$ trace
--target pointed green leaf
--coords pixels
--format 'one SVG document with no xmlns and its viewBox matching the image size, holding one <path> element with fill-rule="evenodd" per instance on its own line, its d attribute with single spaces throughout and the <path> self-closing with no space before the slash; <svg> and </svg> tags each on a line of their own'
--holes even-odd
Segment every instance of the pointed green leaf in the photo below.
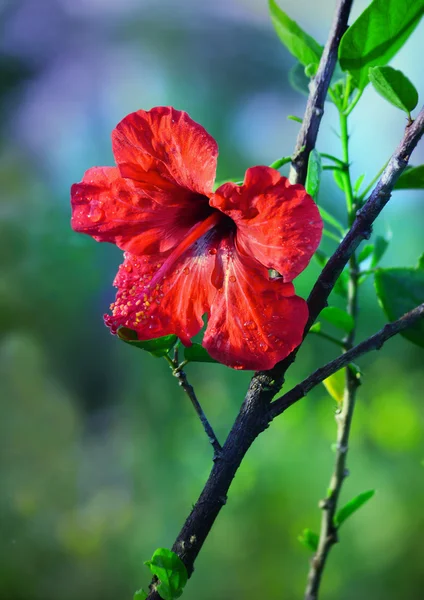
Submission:
<svg viewBox="0 0 424 600">
<path fill-rule="evenodd" d="M 377 236 L 375 240 L 374 248 L 374 252 L 371 261 L 371 269 L 377 266 L 384 255 L 389 245 L 390 238 L 381 236 Z"/>
<path fill-rule="evenodd" d="M 396 183 L 394 188 L 395 190 L 404 189 L 424 189 L 424 164 L 416 167 L 408 166 L 403 172 Z"/>
<path fill-rule="evenodd" d="M 204 347 L 197 343 L 194 343 L 189 347 L 184 348 L 184 356 L 185 360 L 192 362 L 200 362 L 217 363 L 219 362 L 212 358 Z"/>
<path fill-rule="evenodd" d="M 358 195 L 363 182 L 365 177 L 365 174 L 361 174 L 356 181 L 354 185 L 354 191 L 355 195 Z"/>
<path fill-rule="evenodd" d="M 318 548 L 319 539 L 319 535 L 307 528 L 303 530 L 302 534 L 298 536 L 299 542 L 314 552 L 316 552 Z"/>
<path fill-rule="evenodd" d="M 312 198 L 316 199 L 318 194 L 321 178 L 322 169 L 321 158 L 320 154 L 314 148 L 309 154 L 307 175 L 305 184 L 305 188 L 307 192 Z"/>
<path fill-rule="evenodd" d="M 157 591 L 163 600 L 174 600 L 181 596 L 183 589 L 187 583 L 188 577 L 186 567 L 177 554 L 165 548 L 158 548 L 154 553 L 151 560 L 145 562 L 152 574 L 160 580 L 160 584 L 157 587 Z"/>
<path fill-rule="evenodd" d="M 303 66 L 299 62 L 289 70 L 288 75 L 289 82 L 292 88 L 299 92 L 305 96 L 309 96 L 309 85 L 310 81 L 308 77 L 305 75 Z"/>
<path fill-rule="evenodd" d="M 310 333 L 319 333 L 321 330 L 321 324 L 322 323 L 318 322 L 312 325 L 309 330 Z"/>
<path fill-rule="evenodd" d="M 297 122 L 301 124 L 303 123 L 303 119 L 297 116 L 293 115 L 289 115 L 288 114 L 287 119 Z"/>
<path fill-rule="evenodd" d="M 328 377 L 322 382 L 330 396 L 339 404 L 343 401 L 345 384 L 346 378 L 344 369 L 339 370 Z"/>
<path fill-rule="evenodd" d="M 169 335 L 159 338 L 143 341 L 138 340 L 136 332 L 128 328 L 122 327 L 118 329 L 117 334 L 120 339 L 134 347 L 147 351 L 156 357 L 163 357 L 170 351 L 177 341 L 177 336 L 173 335 Z"/>
<path fill-rule="evenodd" d="M 335 523 L 337 527 L 340 527 L 343 522 L 344 522 L 353 514 L 374 496 L 376 490 L 370 490 L 360 494 L 354 498 L 350 501 L 337 512 L 335 516 Z"/>
<path fill-rule="evenodd" d="M 320 312 L 320 317 L 333 325 L 347 333 L 351 332 L 354 326 L 354 320 L 348 313 L 341 309 L 336 307 L 326 307 Z"/>
<path fill-rule="evenodd" d="M 409 79 L 400 71 L 389 66 L 381 67 L 377 67 L 369 68 L 369 78 L 376 91 L 391 104 L 409 114 L 416 106 L 418 102 L 418 93 L 416 89 Z"/>
<path fill-rule="evenodd" d="M 411 268 L 390 268 L 388 269 L 379 269 L 375 274 L 375 285 L 378 298 L 381 305 L 389 320 L 392 321 L 399 319 L 404 314 L 424 302 L 424 269 L 420 268 L 415 269 Z M 412 342 L 420 346 L 424 347 L 424 321 L 422 318 L 411 327 L 401 332 L 403 336 Z"/>
<path fill-rule="evenodd" d="M 148 594 L 142 589 L 136 591 L 133 597 L 133 600 L 145 600 L 148 596 Z"/>
<path fill-rule="evenodd" d="M 374 244 L 365 244 L 359 253 L 358 258 L 358 262 L 361 263 L 365 261 L 374 251 Z"/>
<path fill-rule="evenodd" d="M 417 270 L 424 270 L 424 252 L 420 257 L 418 261 L 417 268 Z"/>
<path fill-rule="evenodd" d="M 286 13 L 282 10 L 274 0 L 269 0 L 269 5 L 272 22 L 279 38 L 293 56 L 297 58 L 302 65 L 306 66 L 312 63 L 319 63 L 323 48 L 294 21 L 290 19 Z"/>
<path fill-rule="evenodd" d="M 368 82 L 368 68 L 373 66 L 386 65 L 402 46 L 417 25 L 424 11 L 424 0 L 374 0 L 351 26 L 343 36 L 339 48 L 339 58 L 342 69 L 349 72 L 352 76 L 357 87 L 361 90 L 365 88 Z"/>
<path fill-rule="evenodd" d="M 336 184 L 339 188 L 340 190 L 344 192 L 344 180 L 342 172 L 340 170 L 336 169 L 337 170 L 333 170 L 333 177 Z"/>
</svg>

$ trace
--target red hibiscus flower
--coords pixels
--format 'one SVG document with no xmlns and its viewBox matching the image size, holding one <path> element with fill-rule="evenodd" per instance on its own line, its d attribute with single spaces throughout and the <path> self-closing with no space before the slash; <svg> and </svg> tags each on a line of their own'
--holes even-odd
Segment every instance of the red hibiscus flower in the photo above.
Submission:
<svg viewBox="0 0 424 600">
<path fill-rule="evenodd" d="M 72 229 L 91 235 L 97 241 L 113 242 L 126 253 L 114 282 L 119 291 L 105 321 L 114 334 L 121 325 L 134 330 L 141 341 L 175 333 L 186 346 L 203 327 L 203 316 L 208 315 L 203 345 L 214 359 L 236 369 L 269 369 L 286 356 L 300 343 L 308 314 L 306 302 L 295 294 L 292 281 L 308 264 L 320 241 L 322 230 L 322 223 L 316 204 L 301 185 L 292 185 L 274 169 L 263 166 L 248 168 L 243 185 L 225 183 L 213 192 L 218 150 L 215 140 L 185 113 L 169 107 L 160 107 L 132 113 L 117 126 L 112 135 L 113 149 L 117 167 L 94 167 L 86 172 L 81 183 L 72 185 Z M 270 278 L 269 269 L 275 269 L 282 278 Z"/>
</svg>

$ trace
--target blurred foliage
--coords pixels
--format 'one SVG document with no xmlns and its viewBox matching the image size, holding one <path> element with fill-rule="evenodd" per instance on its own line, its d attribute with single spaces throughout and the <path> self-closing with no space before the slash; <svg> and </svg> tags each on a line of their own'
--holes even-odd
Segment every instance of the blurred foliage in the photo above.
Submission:
<svg viewBox="0 0 424 600">
<path fill-rule="evenodd" d="M 109 137 L 112 126 L 130 110 L 168 103 L 187 110 L 218 138 L 221 152 L 219 178 L 238 177 L 250 163 L 267 163 L 291 152 L 299 124 L 285 120 L 286 113 L 302 114 L 305 100 L 287 88 L 287 71 L 293 63 L 276 41 L 262 3 L 237 2 L 239 17 L 221 5 L 209 9 L 185 0 L 178 15 L 164 5 L 157 9 L 133 2 L 103 2 L 101 14 L 95 0 L 40 0 L 43 10 L 36 10 L 30 0 L 18 0 L 0 12 L 2 30 L 0 159 L 1 211 L 0 260 L 1 396 L 0 444 L 1 484 L 0 597 L 10 600 L 113 600 L 129 598 L 147 581 L 143 563 L 159 545 L 169 548 L 211 468 L 211 449 L 189 403 L 179 389 L 165 361 L 136 351 L 109 334 L 101 319 L 114 295 L 111 283 L 121 256 L 117 249 L 73 233 L 69 226 L 69 186 L 92 164 L 111 164 Z M 422 565 L 424 483 L 422 430 L 424 426 L 422 350 L 398 338 L 360 363 L 363 373 L 349 461 L 351 475 L 343 494 L 343 503 L 365 489 L 377 489 L 376 497 L 345 524 L 326 573 L 322 594 L 329 600 L 354 600 L 358 597 L 417 600 L 424 584 Z M 301 598 L 310 555 L 297 538 L 306 525 L 316 531 L 319 523 L 318 499 L 324 494 L 333 460 L 331 446 L 335 437 L 334 404 L 322 386 L 282 417 L 256 442 L 235 479 L 228 502 L 202 552 L 183 598 L 214 599 Z M 188 366 L 188 375 L 222 441 L 239 407 L 250 376 L 215 364 Z M 422 251 L 423 197 L 402 191 L 402 197 L 385 215 L 376 231 L 392 230 L 392 241 L 382 266 L 413 265 Z M 289 376 L 288 386 L 336 354 L 333 345 L 316 337 L 307 342 Z M 370 280 L 362 286 L 360 337 L 375 331 L 385 321 Z M 320 199 L 343 221 L 340 197 L 329 175 L 321 184 Z M 367 140 L 380 166 L 387 158 L 387 138 Z M 314 264 L 297 280 L 299 293 L 306 295 L 319 268 Z M 337 141 L 326 122 L 321 144 L 332 152 Z M 373 115 L 373 131 L 386 125 L 389 107 L 383 107 L 380 121 Z M 369 134 L 367 125 L 357 121 L 355 137 Z M 317 9 L 322 42 L 328 24 Z M 329 253 L 335 242 L 324 240 L 323 247 Z M 396 142 L 402 121 L 392 132 Z M 358 175 L 366 170 L 358 157 Z M 306 14 L 306 2 L 297 9 Z"/>
</svg>

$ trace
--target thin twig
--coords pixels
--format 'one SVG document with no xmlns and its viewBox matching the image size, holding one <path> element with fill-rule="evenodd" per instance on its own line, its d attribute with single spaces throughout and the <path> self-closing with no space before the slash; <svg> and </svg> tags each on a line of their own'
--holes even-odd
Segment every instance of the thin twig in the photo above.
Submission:
<svg viewBox="0 0 424 600">
<path fill-rule="evenodd" d="M 309 333 L 316 335 L 333 343 L 339 346 L 340 347 L 344 347 L 344 343 L 340 340 L 324 332 L 320 331 L 313 331 L 313 330 Z"/>
<path fill-rule="evenodd" d="M 218 460 L 221 454 L 222 448 L 213 429 L 208 420 L 197 398 L 192 385 L 188 382 L 186 374 L 181 368 L 175 369 L 173 374 L 178 380 L 180 385 L 189 398 L 202 424 L 210 443 L 214 450 L 214 460 Z"/>
<path fill-rule="evenodd" d="M 322 510 L 320 533 L 318 546 L 310 565 L 305 596 L 305 600 L 317 600 L 326 562 L 332 547 L 338 540 L 338 531 L 335 519 L 339 498 L 347 471 L 347 459 L 351 426 L 355 409 L 357 389 L 359 385 L 359 381 L 356 375 L 348 366 L 345 370 L 345 386 L 341 409 L 336 413 L 337 433 L 336 455 L 334 467 L 325 499 L 321 501 L 319 505 Z M 355 251 L 349 259 L 349 277 L 347 307 L 347 312 L 352 319 L 354 326 L 344 339 L 344 352 L 350 350 L 354 344 L 358 311 L 359 267 Z M 354 219 L 356 208 L 352 188 L 350 171 L 349 167 L 341 174 L 344 185 L 349 224 L 351 225 Z M 349 141 L 347 117 L 342 112 L 340 116 L 341 126 L 341 138 L 343 158 L 344 162 L 349 165 Z M 348 101 L 349 90 L 347 85 L 345 100 L 345 105 Z"/>
<path fill-rule="evenodd" d="M 361 356 L 371 351 L 380 349 L 388 339 L 410 327 L 420 319 L 424 318 L 424 303 L 404 315 L 399 319 L 391 323 L 387 324 L 377 333 L 355 346 L 353 348 L 317 370 L 299 384 L 271 403 L 268 415 L 270 421 L 284 412 L 291 406 L 305 396 L 312 389 L 328 377 Z"/>
<path fill-rule="evenodd" d="M 347 24 L 353 0 L 339 0 L 336 9 L 334 18 L 328 39 L 321 58 L 317 73 L 311 83 L 312 89 L 307 102 L 305 113 L 295 146 L 289 178 L 292 183 L 300 183 L 305 184 L 309 154 L 315 146 L 319 128 L 324 111 L 324 104 L 336 63 L 340 40 L 347 28 Z"/>
<path fill-rule="evenodd" d="M 185 361 L 178 365 L 178 348 L 174 347 L 174 358 L 172 359 L 168 356 L 164 356 L 172 369 L 172 373 L 178 380 L 180 386 L 189 398 L 203 426 L 205 432 L 214 451 L 213 461 L 220 459 L 222 448 L 213 429 L 208 420 L 198 400 L 193 387 L 188 381 L 186 374 L 183 370 L 188 361 Z"/>
</svg>

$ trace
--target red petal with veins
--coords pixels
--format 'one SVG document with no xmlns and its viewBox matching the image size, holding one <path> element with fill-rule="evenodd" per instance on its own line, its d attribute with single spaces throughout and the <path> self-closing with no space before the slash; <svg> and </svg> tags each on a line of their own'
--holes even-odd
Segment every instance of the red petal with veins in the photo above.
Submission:
<svg viewBox="0 0 424 600">
<path fill-rule="evenodd" d="M 170 334 L 176 334 L 186 346 L 191 344 L 190 339 L 200 331 L 203 326 L 202 316 L 206 313 L 217 291 L 211 282 L 216 258 L 217 231 L 212 229 L 176 256 L 169 252 L 164 262 L 164 255 L 157 257 L 136 257 L 126 252 L 124 262 L 120 267 L 114 283 L 118 290 L 115 303 L 111 305 L 112 316 L 106 316 L 105 321 L 114 334 L 121 325 L 136 331 L 140 340 L 146 340 Z"/>
<path fill-rule="evenodd" d="M 283 276 L 284 281 L 291 281 L 305 269 L 317 248 L 321 239 L 323 224 L 316 204 L 301 185 L 291 185 L 287 178 L 283 177 L 275 170 L 268 167 L 259 166 L 248 169 L 242 187 L 232 183 L 225 183 L 217 189 L 210 201 L 210 205 L 217 208 L 232 218 L 237 225 L 237 243 L 246 253 L 255 258 L 268 268 L 273 268 Z"/>
<path fill-rule="evenodd" d="M 140 110 L 129 115 L 120 122 L 112 134 L 113 152 L 122 176 L 163 188 L 177 186 L 205 195 L 211 195 L 215 177 L 218 152 L 217 144 L 204 128 L 191 119 L 185 112 L 178 111 L 171 107 L 158 107 L 147 111 Z M 176 205 L 179 199 L 175 199 Z"/>
<path fill-rule="evenodd" d="M 279 361 L 285 358 L 301 341 L 308 314 L 307 303 L 301 298 L 294 295 L 294 286 L 290 283 L 284 283 L 281 278 L 269 279 L 267 269 L 249 257 L 239 252 L 230 237 L 221 241 L 218 254 L 221 258 L 224 275 L 221 287 L 212 302 L 208 324 L 203 341 L 203 345 L 214 359 L 236 369 L 263 370 L 270 369 Z"/>
<path fill-rule="evenodd" d="M 74 184 L 71 189 L 71 202 L 73 211 L 71 224 L 74 230 L 88 234 L 98 241 L 112 242 L 122 249 L 137 255 L 165 252 L 180 243 L 195 222 L 202 221 L 211 211 L 207 198 L 181 188 L 171 188 L 164 190 L 147 183 L 140 183 L 121 177 L 117 167 L 95 167 L 86 172 L 81 183 Z"/>
</svg>

